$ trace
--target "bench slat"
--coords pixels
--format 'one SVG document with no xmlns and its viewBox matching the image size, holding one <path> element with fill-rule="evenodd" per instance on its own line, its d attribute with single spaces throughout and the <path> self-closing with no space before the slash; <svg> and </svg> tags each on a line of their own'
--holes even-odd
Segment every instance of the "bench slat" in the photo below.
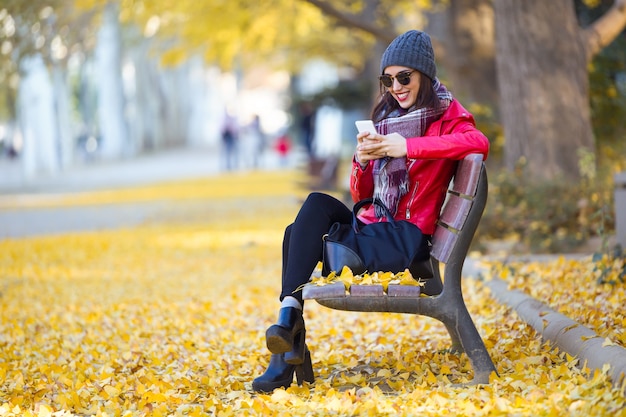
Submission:
<svg viewBox="0 0 626 417">
<path fill-rule="evenodd" d="M 351 285 L 349 293 L 346 293 L 343 283 L 339 282 L 328 285 L 320 286 L 309 284 L 303 288 L 303 299 L 318 299 L 316 300 L 344 298 L 373 299 L 388 297 L 393 298 L 416 298 L 420 296 L 421 290 L 420 286 L 393 284 L 388 285 L 386 294 L 381 284 L 365 285 Z"/>
<path fill-rule="evenodd" d="M 458 238 L 458 235 L 449 230 L 442 226 L 437 226 L 433 238 L 433 246 L 431 250 L 431 256 L 443 263 L 447 263 L 449 259 L 451 253 Z"/>
<path fill-rule="evenodd" d="M 466 220 L 472 205 L 472 201 L 453 194 L 450 194 L 442 212 L 439 221 L 444 224 L 449 226 L 457 230 L 461 230 Z"/>
<path fill-rule="evenodd" d="M 331 284 L 322 286 L 312 285 L 305 285 L 303 289 L 303 299 L 314 299 L 335 298 L 346 297 L 345 285 L 341 282 Z"/>
<path fill-rule="evenodd" d="M 378 284 L 373 285 L 352 285 L 350 288 L 350 295 L 354 297 L 380 297 L 384 296 L 384 291 L 382 285 Z"/>
<path fill-rule="evenodd" d="M 400 298 L 401 297 L 416 298 L 420 296 L 421 292 L 421 287 L 419 286 L 402 285 L 396 284 L 389 284 L 388 286 L 387 293 L 389 297 L 396 297 Z"/>
<path fill-rule="evenodd" d="M 479 179 L 482 166 L 482 155 L 478 154 L 473 154 L 460 161 L 459 161 L 451 190 L 460 194 L 470 196 L 474 196 L 476 193 L 477 186 Z"/>
</svg>

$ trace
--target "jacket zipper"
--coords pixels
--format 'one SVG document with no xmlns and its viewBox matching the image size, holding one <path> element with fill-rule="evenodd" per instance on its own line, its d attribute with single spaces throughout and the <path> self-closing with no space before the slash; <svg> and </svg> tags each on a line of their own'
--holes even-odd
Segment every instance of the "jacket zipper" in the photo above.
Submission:
<svg viewBox="0 0 626 417">
<path fill-rule="evenodd" d="M 416 195 L 417 191 L 419 187 L 419 181 L 416 181 L 414 188 L 413 186 L 413 191 L 407 203 L 406 211 L 405 212 L 405 216 L 406 220 L 410 220 L 411 216 L 410 210 L 414 199 Z"/>
<path fill-rule="evenodd" d="M 419 187 L 419 181 L 416 181 L 414 188 L 413 186 L 413 191 L 409 200 L 408 201 L 407 206 L 405 212 L 405 216 L 406 220 L 410 220 L 410 209 L 412 205 L 412 202 L 417 192 L 417 188 Z M 410 173 L 413 165 L 415 162 L 415 160 L 411 160 L 409 165 L 406 170 Z"/>
</svg>

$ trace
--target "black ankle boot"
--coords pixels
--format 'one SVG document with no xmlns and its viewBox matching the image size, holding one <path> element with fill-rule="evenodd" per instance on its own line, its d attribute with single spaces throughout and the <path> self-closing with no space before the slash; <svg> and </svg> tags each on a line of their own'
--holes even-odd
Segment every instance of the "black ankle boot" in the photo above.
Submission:
<svg viewBox="0 0 626 417">
<path fill-rule="evenodd" d="M 269 365 L 264 374 L 255 379 L 252 384 L 252 390 L 259 392 L 271 392 L 275 389 L 280 387 L 287 388 L 292 384 L 294 373 L 296 374 L 296 378 L 298 385 L 302 385 L 303 381 L 310 383 L 314 383 L 314 377 L 310 353 L 305 346 L 305 352 L 303 364 L 298 365 L 292 365 L 285 362 L 283 354 L 272 354 Z"/>
<path fill-rule="evenodd" d="M 284 353 L 284 359 L 286 363 L 294 365 L 299 365 L 303 363 L 305 359 L 305 340 L 306 330 L 302 329 L 299 333 L 297 333 L 294 340 L 292 349 L 289 351 Z"/>
<path fill-rule="evenodd" d="M 279 315 L 277 323 L 269 327 L 266 332 L 266 341 L 267 347 L 272 353 L 276 354 L 288 352 L 294 350 L 294 341 L 298 336 L 301 348 L 298 350 L 303 350 L 304 344 L 304 322 L 302 314 L 302 310 L 291 307 L 284 307 L 279 310 Z M 298 355 L 303 360 L 302 355 Z"/>
</svg>

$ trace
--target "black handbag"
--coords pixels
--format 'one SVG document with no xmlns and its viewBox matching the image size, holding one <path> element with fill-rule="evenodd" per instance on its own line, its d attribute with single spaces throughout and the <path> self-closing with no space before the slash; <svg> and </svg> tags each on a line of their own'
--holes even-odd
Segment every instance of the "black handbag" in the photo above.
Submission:
<svg viewBox="0 0 626 417">
<path fill-rule="evenodd" d="M 369 198 L 360 201 L 354 205 L 352 223 L 348 224 L 336 223 L 332 225 L 327 235 L 324 236 L 322 273 L 326 276 L 332 271 L 340 272 L 344 266 L 348 266 L 354 274 L 371 273 L 381 271 L 397 273 L 409 268 L 414 278 L 432 278 L 432 271 L 430 267 L 430 250 L 428 240 L 423 234 L 419 227 L 407 221 L 396 221 L 380 199 Z M 374 204 L 383 208 L 388 221 L 365 224 L 357 218 L 358 211 L 367 204 Z"/>
</svg>

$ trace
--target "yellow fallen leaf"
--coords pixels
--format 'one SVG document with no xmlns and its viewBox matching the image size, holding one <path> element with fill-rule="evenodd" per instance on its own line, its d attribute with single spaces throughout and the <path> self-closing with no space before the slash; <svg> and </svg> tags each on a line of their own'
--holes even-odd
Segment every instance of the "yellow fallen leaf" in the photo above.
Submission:
<svg viewBox="0 0 626 417">
<path fill-rule="evenodd" d="M 430 384 L 434 384 L 437 383 L 437 379 L 433 373 L 428 369 L 426 371 L 426 382 Z"/>
<path fill-rule="evenodd" d="M 52 408 L 48 407 L 50 406 L 45 405 L 41 404 L 43 405 L 39 405 L 37 412 L 37 416 L 40 417 L 51 417 L 53 412 Z"/>
<path fill-rule="evenodd" d="M 288 393 L 284 390 L 276 390 L 272 393 L 271 397 L 272 401 L 279 404 L 285 404 L 290 401 L 291 394 Z"/>
<path fill-rule="evenodd" d="M 40 410 L 55 417 L 102 416 L 248 415 L 252 417 L 274 415 L 499 415 L 586 416 L 619 415 L 624 403 L 623 393 L 613 387 L 606 372 L 577 367 L 579 360 L 542 342 L 541 335 L 491 297 L 489 289 L 479 280 L 464 279 L 464 298 L 500 375 L 490 374 L 490 386 L 456 388 L 450 385 L 471 382 L 473 369 L 467 356 L 443 352 L 451 340 L 444 326 L 433 320 L 395 313 L 378 315 L 336 311 L 311 304 L 306 313 L 315 382 L 263 394 L 251 392 L 252 380 L 263 373 L 270 357 L 262 339 L 270 317 L 275 320 L 280 276 L 281 240 L 285 225 L 292 221 L 299 207 L 291 192 L 285 194 L 286 209 L 278 207 L 274 197 L 266 204 L 256 204 L 268 176 L 257 171 L 253 175 L 235 174 L 168 188 L 167 196 L 189 194 L 193 205 L 177 201 L 167 208 L 184 214 L 178 222 L 167 224 L 160 218 L 136 228 L 0 240 L 3 312 L 0 316 L 3 346 L 0 356 L 0 417 L 32 417 Z M 513 266 L 498 264 L 508 272 L 492 276 L 506 278 L 508 287 L 525 292 L 597 333 L 602 343 L 626 346 L 624 306 L 626 302 L 625 285 L 598 285 L 594 262 L 561 260 L 555 263 L 526 262 Z M 399 283 L 406 275 L 375 271 L 353 276 L 355 286 L 362 282 Z M 278 174 L 281 189 L 287 190 L 294 173 Z M 163 200 L 163 187 L 153 187 L 150 199 Z M 355 375 L 352 384 L 340 374 Z M 255 201 L 246 200 L 247 193 L 255 195 Z M 600 267 L 609 267 L 608 257 Z M 621 269 L 623 261 L 610 268 Z M 365 366 L 371 373 L 360 373 Z M 329 274 L 332 283 L 340 282 Z"/>
<path fill-rule="evenodd" d="M 377 376 L 383 378 L 389 378 L 393 375 L 392 374 L 391 370 L 387 369 L 382 369 L 377 372 Z"/>
<path fill-rule="evenodd" d="M 615 344 L 611 339 L 607 337 L 602 344 L 602 347 L 612 346 L 616 346 L 616 342 Z"/>
</svg>

